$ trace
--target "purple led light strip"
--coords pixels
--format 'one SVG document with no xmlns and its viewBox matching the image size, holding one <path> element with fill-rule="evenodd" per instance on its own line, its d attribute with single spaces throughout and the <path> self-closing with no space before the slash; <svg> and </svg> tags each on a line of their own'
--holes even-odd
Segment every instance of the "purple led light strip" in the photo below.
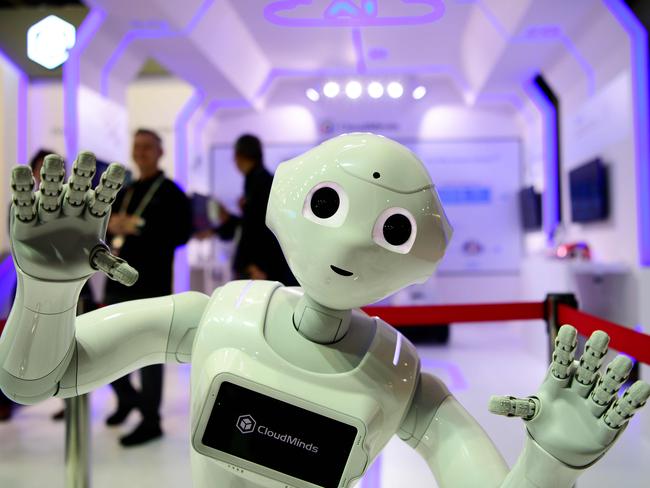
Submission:
<svg viewBox="0 0 650 488">
<path fill-rule="evenodd" d="M 514 107 L 517 112 L 521 113 L 530 125 L 533 121 L 533 115 L 527 110 L 521 97 L 514 93 L 482 92 L 477 101 L 478 104 L 485 103 L 506 103 Z"/>
<path fill-rule="evenodd" d="M 337 0 L 333 2 L 322 12 L 320 17 L 289 17 L 280 15 L 284 12 L 290 11 L 300 7 L 307 7 L 312 4 L 313 0 L 282 0 L 272 2 L 265 7 L 263 14 L 267 21 L 273 24 L 289 27 L 354 27 L 377 26 L 400 26 L 425 24 L 437 21 L 444 15 L 445 7 L 443 0 L 401 0 L 405 4 L 411 4 L 424 5 L 430 8 L 429 12 L 423 15 L 385 17 L 379 16 L 376 2 L 365 1 L 363 9 L 348 0 Z M 373 9 L 366 9 L 367 5 L 374 5 Z"/>
<path fill-rule="evenodd" d="M 27 164 L 27 100 L 28 78 L 24 71 L 14 63 L 10 57 L 0 49 L 0 56 L 16 73 L 18 77 L 17 92 L 16 127 L 17 136 L 16 143 L 16 162 L 20 164 Z"/>
<path fill-rule="evenodd" d="M 75 46 L 69 51 L 69 57 L 63 66 L 64 113 L 64 133 L 68 165 L 76 157 L 78 150 L 78 121 L 77 98 L 80 81 L 80 76 L 79 72 L 82 53 L 103 23 L 106 17 L 106 13 L 99 9 L 94 8 L 88 14 L 78 29 Z"/>
<path fill-rule="evenodd" d="M 555 42 L 560 42 L 566 50 L 576 61 L 586 77 L 589 96 L 595 93 L 595 76 L 594 71 L 590 65 L 573 42 L 562 30 L 559 26 L 545 26 L 541 36 L 520 35 L 511 37 L 507 30 L 497 17 L 485 3 L 484 0 L 475 0 L 475 3 L 486 18 L 505 42 L 519 43 L 536 41 Z"/>
<path fill-rule="evenodd" d="M 9 303 L 13 294 L 16 283 L 16 273 L 12 257 L 10 254 L 0 264 L 0 301 L 3 303 Z"/>
<path fill-rule="evenodd" d="M 200 90 L 196 88 L 195 92 L 185 104 L 177 116 L 175 123 L 175 162 L 174 169 L 175 173 L 174 180 L 184 189 L 187 185 L 188 145 L 187 128 L 189 121 L 203 102 L 204 98 L 204 93 Z"/>
<path fill-rule="evenodd" d="M 204 93 L 200 90 L 196 89 L 194 93 L 182 108 L 177 117 L 175 123 L 175 150 L 174 179 L 183 192 L 187 186 L 188 170 L 188 152 L 187 129 L 189 121 L 202 103 L 204 98 Z M 177 248 L 175 252 L 174 269 L 174 290 L 176 293 L 189 290 L 190 288 L 189 266 L 186 245 Z"/>
<path fill-rule="evenodd" d="M 555 108 L 538 87 L 532 79 L 524 84 L 523 88 L 539 112 L 543 123 L 543 142 L 544 173 L 543 212 L 543 226 L 549 245 L 553 242 L 555 231 L 559 223 L 560 210 L 559 206 L 558 183 L 559 179 L 557 164 L 555 158 L 558 148 L 556 118 Z"/>
<path fill-rule="evenodd" d="M 194 126 L 194 146 L 201 148 L 202 146 L 202 133 L 208 121 L 212 118 L 216 111 L 220 109 L 237 108 L 247 108 L 252 105 L 245 100 L 241 99 L 231 99 L 229 100 L 214 100 L 209 103 L 203 111 L 200 119 Z"/>
<path fill-rule="evenodd" d="M 108 96 L 109 92 L 109 87 L 110 75 L 115 66 L 126 50 L 134 41 L 142 39 L 151 39 L 177 37 L 187 36 L 194 30 L 213 4 L 215 0 L 204 0 L 195 13 L 187 25 L 179 31 L 175 31 L 170 29 L 167 24 L 158 25 L 157 28 L 149 29 L 133 29 L 126 33 L 107 61 L 102 70 L 100 82 L 100 91 L 103 96 Z"/>
<path fill-rule="evenodd" d="M 498 18 L 492 11 L 491 9 L 486 6 L 483 0 L 476 0 L 476 4 L 485 17 L 501 37 L 507 42 L 510 40 L 510 36 L 508 32 Z"/>
<path fill-rule="evenodd" d="M 594 71 L 589 63 L 576 46 L 560 27 L 556 25 L 541 26 L 533 27 L 525 33 L 512 38 L 510 42 L 517 43 L 544 42 L 560 42 L 568 53 L 572 56 L 579 66 L 586 78 L 588 94 L 591 96 L 595 93 L 596 85 L 595 75 Z"/>
<path fill-rule="evenodd" d="M 381 478 L 382 457 L 380 453 L 375 459 L 364 475 L 361 481 L 361 488 L 381 488 L 382 485 Z"/>
<path fill-rule="evenodd" d="M 359 28 L 354 28 L 352 31 L 352 40 L 357 60 L 356 66 L 358 74 L 365 74 L 367 70 L 364 54 L 363 44 L 361 32 Z"/>
<path fill-rule="evenodd" d="M 648 139 L 650 135 L 648 87 L 648 39 L 646 30 L 623 0 L 603 0 L 604 4 L 628 34 L 630 40 L 631 52 L 632 78 L 634 97 L 633 109 L 634 113 L 637 184 L 638 245 L 640 264 L 645 267 L 650 266 L 650 148 Z"/>
</svg>

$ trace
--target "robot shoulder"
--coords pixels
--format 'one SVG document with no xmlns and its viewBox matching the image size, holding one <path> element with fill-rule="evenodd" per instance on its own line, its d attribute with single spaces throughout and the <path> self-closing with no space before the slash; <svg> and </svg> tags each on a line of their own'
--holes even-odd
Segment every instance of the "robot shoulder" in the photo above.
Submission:
<svg viewBox="0 0 650 488">
<path fill-rule="evenodd" d="M 372 352 L 375 356 L 380 355 L 385 356 L 385 362 L 390 362 L 395 367 L 401 370 L 408 370 L 417 375 L 419 372 L 420 365 L 419 356 L 414 345 L 395 328 L 378 317 L 374 317 L 377 326 L 376 337 L 372 347 Z"/>
<path fill-rule="evenodd" d="M 236 280 L 225 284 L 214 291 L 210 299 L 209 308 L 212 313 L 212 318 L 216 314 L 231 314 L 237 311 L 249 311 L 253 309 L 261 308 L 265 310 L 268 305 L 271 296 L 276 289 L 282 285 L 278 282 L 259 280 Z"/>
</svg>

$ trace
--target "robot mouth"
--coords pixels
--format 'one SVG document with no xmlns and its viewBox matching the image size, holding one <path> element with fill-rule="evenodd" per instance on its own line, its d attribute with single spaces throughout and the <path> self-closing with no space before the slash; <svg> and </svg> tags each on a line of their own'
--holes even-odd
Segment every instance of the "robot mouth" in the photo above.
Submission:
<svg viewBox="0 0 650 488">
<path fill-rule="evenodd" d="M 342 276 L 348 277 L 353 275 L 353 273 L 349 271 L 339 268 L 335 266 L 331 265 L 331 269 L 336 273 Z"/>
</svg>

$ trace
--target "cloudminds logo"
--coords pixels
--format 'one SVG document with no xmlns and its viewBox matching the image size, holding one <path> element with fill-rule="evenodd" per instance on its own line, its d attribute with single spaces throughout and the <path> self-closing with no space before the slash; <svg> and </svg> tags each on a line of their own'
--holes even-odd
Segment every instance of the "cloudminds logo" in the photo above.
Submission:
<svg viewBox="0 0 650 488">
<path fill-rule="evenodd" d="M 246 414 L 239 416 L 236 422 L 237 429 L 243 434 L 250 434 L 255 432 L 260 435 L 273 439 L 310 452 L 315 454 L 319 452 L 319 447 L 312 443 L 308 443 L 299 438 L 288 433 L 284 433 L 276 432 L 264 425 L 257 426 L 257 423 L 251 415 Z"/>
<path fill-rule="evenodd" d="M 241 433 L 246 434 L 251 433 L 255 430 L 256 422 L 252 416 L 247 414 L 248 415 L 243 415 L 238 418 L 236 426 Z"/>
</svg>

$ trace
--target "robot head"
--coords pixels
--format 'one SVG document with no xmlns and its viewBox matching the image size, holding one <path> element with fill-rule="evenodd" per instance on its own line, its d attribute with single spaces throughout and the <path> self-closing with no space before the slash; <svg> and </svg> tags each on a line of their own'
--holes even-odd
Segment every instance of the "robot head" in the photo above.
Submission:
<svg viewBox="0 0 650 488">
<path fill-rule="evenodd" d="M 267 209 L 266 222 L 278 239 L 292 271 L 308 296 L 326 307 L 340 310 L 358 307 L 377 301 L 410 284 L 423 282 L 429 278 L 444 253 L 452 231 L 427 171 L 417 157 L 405 147 L 389 139 L 369 133 L 354 133 L 336 137 L 279 166 L 276 172 Z"/>
</svg>

